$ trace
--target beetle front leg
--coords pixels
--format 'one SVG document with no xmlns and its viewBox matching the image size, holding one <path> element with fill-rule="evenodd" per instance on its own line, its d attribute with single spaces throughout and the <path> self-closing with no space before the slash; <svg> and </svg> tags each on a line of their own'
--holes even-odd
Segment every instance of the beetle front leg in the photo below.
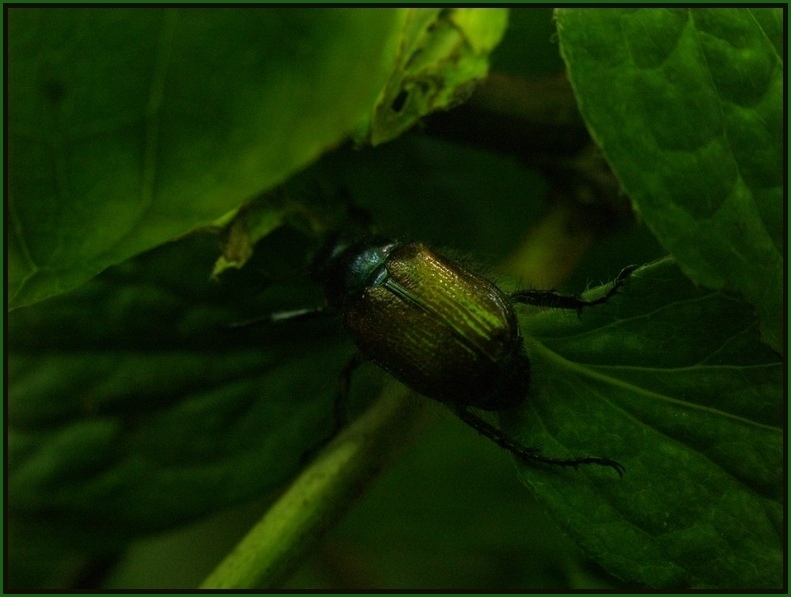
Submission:
<svg viewBox="0 0 791 597">
<path fill-rule="evenodd" d="M 513 302 L 526 304 L 539 307 L 545 307 L 576 310 L 579 315 L 583 308 L 606 303 L 624 284 L 633 271 L 639 267 L 638 265 L 631 265 L 626 267 L 621 271 L 613 282 L 609 291 L 603 296 L 593 300 L 585 300 L 576 295 L 565 294 L 550 290 L 523 290 L 512 293 L 510 297 Z"/>
<path fill-rule="evenodd" d="M 358 367 L 367 360 L 361 353 L 358 352 L 353 355 L 339 375 L 338 382 L 338 390 L 334 402 L 334 428 L 332 436 L 336 434 L 345 426 L 348 416 L 347 407 L 352 375 Z"/>
<path fill-rule="evenodd" d="M 347 405 L 352 376 L 355 370 L 366 361 L 364 356 L 358 352 L 353 355 L 344 367 L 340 373 L 337 382 L 337 390 L 334 398 L 333 407 L 333 427 L 330 433 L 316 444 L 302 454 L 300 461 L 304 464 L 312 460 L 316 453 L 335 437 L 347 423 Z"/>
<path fill-rule="evenodd" d="M 622 478 L 625 471 L 624 467 L 616 461 L 601 457 L 581 457 L 565 459 L 553 458 L 541 455 L 537 448 L 527 448 L 515 442 L 509 438 L 500 430 L 473 413 L 466 407 L 449 405 L 452 411 L 463 421 L 486 437 L 523 460 L 531 462 L 537 462 L 551 465 L 577 468 L 583 464 L 594 464 L 613 468 Z"/>
</svg>

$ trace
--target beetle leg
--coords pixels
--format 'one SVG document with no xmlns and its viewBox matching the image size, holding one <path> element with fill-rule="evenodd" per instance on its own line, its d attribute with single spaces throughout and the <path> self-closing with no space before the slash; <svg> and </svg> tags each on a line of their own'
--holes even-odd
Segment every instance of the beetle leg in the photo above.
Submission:
<svg viewBox="0 0 791 597">
<path fill-rule="evenodd" d="M 593 464 L 611 467 L 622 477 L 625 472 L 624 467 L 619 463 L 611 459 L 599 457 L 581 457 L 565 459 L 553 458 L 541 455 L 537 448 L 527 448 L 515 442 L 509 438 L 500 430 L 473 413 L 465 407 L 450 405 L 451 410 L 461 419 L 470 426 L 503 448 L 511 452 L 523 460 L 533 462 L 538 462 L 551 465 L 577 468 L 583 464 Z"/>
<path fill-rule="evenodd" d="M 585 300 L 576 295 L 565 294 L 550 290 L 524 290 L 513 292 L 510 296 L 512 301 L 534 306 L 576 310 L 579 315 L 583 308 L 606 303 L 624 284 L 632 272 L 640 266 L 631 265 L 624 268 L 614 280 L 610 289 L 605 295 L 593 300 Z"/>
<path fill-rule="evenodd" d="M 333 428 L 327 436 L 302 454 L 300 460 L 300 464 L 305 464 L 314 458 L 317 452 L 333 439 L 347 423 L 347 401 L 351 382 L 351 378 L 355 370 L 367 360 L 361 353 L 357 352 L 352 356 L 339 375 L 337 386 L 337 390 L 334 401 L 333 420 Z"/>
<path fill-rule="evenodd" d="M 284 322 L 305 321 L 320 318 L 334 313 L 324 305 L 320 307 L 306 308 L 280 312 L 271 313 L 264 316 L 245 321 L 228 324 L 227 329 L 235 330 L 262 325 L 278 324 Z"/>
<path fill-rule="evenodd" d="M 338 380 L 338 389 L 334 403 L 334 427 L 333 436 L 344 427 L 347 421 L 347 405 L 351 382 L 351 378 L 356 369 L 367 360 L 361 353 L 356 352 L 351 358 L 340 373 Z"/>
</svg>

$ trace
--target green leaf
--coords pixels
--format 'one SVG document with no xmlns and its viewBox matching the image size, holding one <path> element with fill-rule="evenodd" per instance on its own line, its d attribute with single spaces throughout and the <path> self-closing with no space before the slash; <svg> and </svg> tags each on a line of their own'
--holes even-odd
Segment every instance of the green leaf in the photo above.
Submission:
<svg viewBox="0 0 791 597">
<path fill-rule="evenodd" d="M 736 290 L 758 309 L 762 338 L 777 351 L 782 351 L 783 286 L 783 192 L 784 160 L 782 24 L 782 9 L 558 9 L 556 15 L 562 53 L 584 118 L 642 218 L 692 279 L 710 288 Z"/>
<path fill-rule="evenodd" d="M 721 292 L 697 289 L 669 258 L 637 270 L 622 291 L 606 305 L 585 310 L 579 319 L 574 313 L 553 311 L 522 318 L 534 381 L 527 402 L 514 421 L 504 415 L 506 429 L 528 445 L 542 444 L 542 453 L 560 458 L 581 455 L 603 456 L 618 460 L 628 471 L 621 480 L 611 470 L 586 465 L 578 473 L 522 466 L 520 476 L 534 489 L 563 529 L 607 570 L 629 582 L 656 587 L 777 588 L 783 585 L 783 519 L 785 492 L 783 477 L 783 364 L 775 353 L 760 342 L 755 316 L 747 305 Z"/>
<path fill-rule="evenodd" d="M 335 325 L 302 326 L 305 336 L 288 329 L 228 331 L 226 325 L 284 304 L 284 295 L 260 280 L 255 293 L 229 280 L 219 286 L 208 279 L 217 251 L 216 238 L 205 234 L 169 244 L 106 272 L 77 291 L 39 305 L 15 311 L 10 323 L 9 394 L 8 412 L 9 504 L 13 517 L 40 521 L 44 511 L 48 533 L 81 536 L 85 545 L 117 544 L 135 536 L 168 527 L 257 495 L 286 481 L 302 466 L 302 456 L 330 433 L 335 378 L 352 351 L 340 338 Z"/>
<path fill-rule="evenodd" d="M 370 109 L 390 69 L 403 16 L 401 10 L 149 9 L 15 9 L 9 11 L 8 34 L 8 158 L 9 306 L 27 305 L 77 286 L 106 268 L 213 220 L 255 195 L 278 183 L 348 136 Z"/>
<path fill-rule="evenodd" d="M 370 121 L 358 136 L 375 145 L 391 140 L 416 124 L 420 118 L 434 111 L 451 108 L 467 99 L 477 83 L 487 75 L 489 66 L 489 55 L 501 39 L 507 26 L 508 10 L 501 8 L 410 8 L 407 12 L 400 37 L 397 60 L 370 116 Z"/>
<path fill-rule="evenodd" d="M 49 542 L 65 543 L 69 549 L 104 552 L 121 548 L 130 538 L 166 529 L 248 499 L 291 478 L 302 465 L 301 456 L 329 434 L 336 381 L 353 348 L 333 322 L 228 332 L 224 326 L 279 310 L 321 304 L 320 288 L 303 278 L 315 239 L 291 221 L 260 240 L 244 269 L 224 271 L 219 281 L 209 279 L 220 248 L 220 237 L 204 233 L 185 237 L 111 268 L 77 290 L 9 314 L 9 501 L 19 540 L 11 547 L 13 561 L 30 562 L 24 539 L 31 536 L 50 550 Z M 478 200 L 486 191 L 502 197 L 541 196 L 546 190 L 539 179 L 510 160 L 420 137 L 391 143 L 372 153 L 347 149 L 326 157 L 285 185 L 283 196 L 307 214 L 343 212 L 342 196 L 320 191 L 315 179 L 350 190 L 355 203 L 363 200 L 390 234 L 414 234 L 488 255 L 504 254 L 517 240 L 521 221 L 539 209 L 519 202 L 482 203 Z M 381 377 L 363 370 L 353 384 L 362 401 L 371 397 Z M 450 209 L 457 213 L 456 226 L 443 226 Z M 267 206 L 277 213 L 280 204 L 272 200 Z"/>
</svg>

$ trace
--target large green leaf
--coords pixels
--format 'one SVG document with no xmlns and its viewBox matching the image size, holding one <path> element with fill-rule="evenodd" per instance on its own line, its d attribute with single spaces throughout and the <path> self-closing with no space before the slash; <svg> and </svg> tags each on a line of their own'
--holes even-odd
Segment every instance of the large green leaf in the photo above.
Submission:
<svg viewBox="0 0 791 597">
<path fill-rule="evenodd" d="M 37 301 L 77 286 L 108 267 L 215 219 L 247 199 L 281 181 L 353 132 L 376 98 L 391 67 L 404 14 L 402 10 L 191 9 L 42 9 L 12 8 L 8 16 L 8 171 L 9 303 L 12 308 Z"/>
<path fill-rule="evenodd" d="M 54 300 L 14 312 L 8 331 L 13 352 L 9 362 L 9 504 L 12 518 L 37 520 L 46 512 L 48 532 L 87 536 L 85 544 L 113 542 L 173 525 L 261 493 L 284 482 L 301 466 L 302 455 L 330 432 L 334 380 L 352 348 L 339 344 L 336 326 L 306 328 L 306 338 L 289 330 L 230 332 L 223 326 L 243 318 L 242 310 L 271 309 L 275 295 L 244 292 L 238 284 L 211 284 L 208 277 L 217 254 L 216 240 L 207 234 L 168 245 L 106 272 L 80 289 Z"/>
<path fill-rule="evenodd" d="M 624 580 L 656 587 L 778 588 L 782 585 L 785 484 L 783 480 L 783 431 L 785 418 L 782 391 L 784 366 L 775 353 L 760 342 L 757 322 L 748 305 L 721 292 L 697 289 L 669 258 L 636 271 L 624 289 L 606 305 L 587 309 L 579 318 L 573 313 L 553 311 L 523 317 L 534 383 L 527 403 L 514 420 L 510 415 L 501 417 L 508 430 L 528 444 L 542 444 L 544 454 L 560 457 L 591 455 L 611 457 L 626 467 L 622 480 L 611 470 L 587 465 L 579 473 L 522 466 L 521 477 L 533 488 L 562 527 L 599 563 Z"/>
<path fill-rule="evenodd" d="M 763 339 L 776 350 L 782 350 L 784 225 L 783 220 L 784 135 L 783 118 L 783 14 L 781 9 L 558 9 L 556 16 L 562 51 L 583 116 L 639 213 L 693 281 L 711 288 L 736 290 L 757 308 Z"/>
<path fill-rule="evenodd" d="M 285 226 L 258 243 L 253 257 L 242 270 L 223 273 L 219 282 L 209 279 L 221 246 L 217 237 L 186 237 L 111 268 L 77 290 L 9 313 L 9 503 L 15 531 L 11 552 L 13 563 L 53 568 L 53 540 L 66 549 L 86 552 L 121 548 L 129 538 L 167 528 L 249 498 L 284 482 L 299 468 L 301 455 L 329 432 L 336 377 L 352 351 L 333 323 L 231 333 L 223 332 L 223 325 L 279 309 L 309 306 L 322 300 L 318 288 L 303 279 L 308 238 Z M 285 185 L 285 195 L 309 210 L 332 210 L 334 185 L 346 187 L 357 202 L 364 202 L 387 233 L 425 238 L 483 255 L 501 255 L 515 244 L 524 221 L 533 221 L 539 206 L 507 200 L 512 197 L 541 197 L 545 189 L 537 178 L 508 159 L 421 138 L 400 140 L 369 152 L 337 151 Z M 354 383 L 361 393 L 377 376 L 363 371 Z M 455 227 L 444 226 L 449 209 L 458 214 Z M 41 571 L 30 569 L 27 578 L 41 581 Z M 494 194 L 491 203 L 478 201 L 486 191 Z M 280 211 L 280 201 L 272 200 L 269 211 Z M 22 586 L 39 586 L 16 577 Z"/>
</svg>

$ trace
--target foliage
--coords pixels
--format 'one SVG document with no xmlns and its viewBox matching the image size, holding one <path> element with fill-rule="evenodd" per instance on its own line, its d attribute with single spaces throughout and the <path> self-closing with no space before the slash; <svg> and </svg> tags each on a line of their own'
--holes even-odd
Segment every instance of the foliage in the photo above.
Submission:
<svg viewBox="0 0 791 597">
<path fill-rule="evenodd" d="M 783 309 L 783 247 L 786 236 L 782 225 L 783 179 L 783 104 L 782 13 L 775 9 L 712 9 L 616 10 L 612 11 L 558 10 L 557 17 L 561 46 L 584 118 L 640 214 L 691 279 L 710 288 L 739 291 L 758 310 L 764 340 L 780 352 Z"/>
<path fill-rule="evenodd" d="M 610 280 L 623 264 L 648 262 L 609 304 L 577 314 L 519 308 L 534 380 L 524 408 L 498 415 L 502 429 L 551 455 L 597 454 L 619 460 L 628 471 L 621 481 L 608 469 L 555 470 L 518 465 L 519 485 L 503 454 L 450 419 L 424 435 L 334 531 L 323 549 L 324 561 L 356 560 L 338 586 L 525 589 L 611 586 L 776 588 L 782 584 L 783 512 L 782 288 L 782 172 L 780 10 L 565 9 L 557 12 L 561 49 L 585 121 L 647 228 L 604 221 L 609 237 L 586 228 L 602 202 L 588 192 L 601 177 L 557 175 L 589 163 L 569 157 L 530 159 L 413 131 L 372 150 L 338 146 L 365 128 L 377 106 L 391 106 L 406 78 L 403 45 L 409 23 L 421 22 L 423 49 L 475 22 L 468 13 L 409 10 L 70 10 L 13 8 L 9 20 L 9 279 L 8 442 L 11 581 L 16 588 L 65 586 L 86 561 L 116 557 L 131 542 L 278 490 L 298 473 L 329 432 L 337 374 L 353 351 L 336 321 L 231 333 L 224 326 L 268 312 L 317 304 L 322 294 L 303 274 L 328 230 L 355 218 L 350 204 L 363 207 L 387 234 L 465 251 L 488 263 L 542 262 L 538 274 L 505 267 L 504 274 L 534 285 L 554 284 L 591 245 L 568 289 L 580 291 L 589 279 Z M 551 72 L 560 67 L 547 10 L 515 9 L 493 68 L 515 75 Z M 476 53 L 444 54 L 437 63 L 477 78 L 503 15 L 485 11 Z M 371 367 L 353 385 L 355 413 L 364 410 L 388 381 Z M 320 564 L 293 577 L 292 587 L 335 586 L 319 575 Z M 407 125 L 439 106 L 421 97 Z M 464 81 L 458 71 L 444 71 L 440 91 Z M 225 264 L 245 265 L 210 279 L 223 249 Z M 583 554 L 614 576 L 586 569 Z M 540 502 L 574 544 L 541 514 Z M 568 222 L 586 230 L 580 243 Z"/>
<path fill-rule="evenodd" d="M 528 347 L 536 374 L 531 403 L 516 417 L 510 416 L 506 428 L 557 453 L 572 451 L 602 454 L 619 461 L 628 471 L 622 483 L 613 483 L 609 471 L 588 471 L 570 480 L 556 474 L 522 467 L 521 477 L 535 489 L 567 531 L 606 567 L 622 579 L 658 587 L 763 587 L 781 585 L 783 506 L 783 437 L 782 364 L 771 349 L 761 345 L 753 311 L 729 295 L 695 288 L 668 258 L 635 271 L 621 297 L 576 319 L 552 312 L 525 319 L 530 341 Z"/>
<path fill-rule="evenodd" d="M 29 304 L 78 286 L 105 269 L 218 218 L 251 197 L 285 179 L 353 132 L 385 81 L 386 67 L 395 49 L 402 12 L 374 10 L 262 10 L 156 9 L 73 10 L 16 8 L 9 13 L 9 103 L 14 106 L 9 119 L 9 303 L 13 307 Z"/>
</svg>

